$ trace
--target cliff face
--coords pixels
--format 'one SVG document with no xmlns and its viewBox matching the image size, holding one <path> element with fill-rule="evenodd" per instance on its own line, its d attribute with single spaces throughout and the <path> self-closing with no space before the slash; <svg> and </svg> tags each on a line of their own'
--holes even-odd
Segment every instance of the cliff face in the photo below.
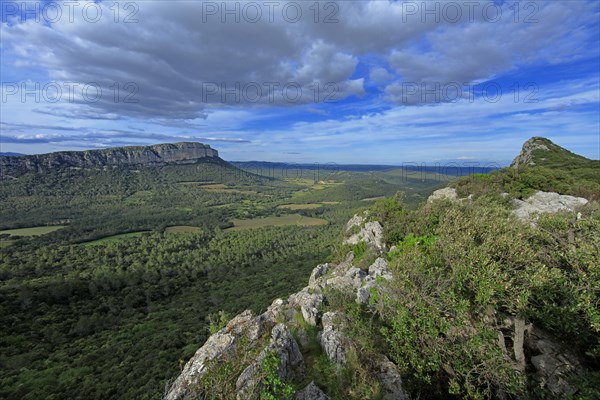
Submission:
<svg viewBox="0 0 600 400">
<path fill-rule="evenodd" d="M 210 159 L 219 160 L 218 152 L 207 145 L 196 142 L 182 142 L 173 144 L 161 144 L 149 146 L 133 146 L 98 150 L 58 152 L 46 154 L 12 157 L 0 156 L 0 176 L 16 176 L 31 172 L 37 173 L 70 168 L 84 168 L 95 169 L 107 166 L 124 166 L 193 163 L 203 159 Z"/>
<path fill-rule="evenodd" d="M 550 151 L 550 146 L 554 145 L 549 140 L 541 137 L 533 137 L 525 142 L 519 155 L 515 158 L 511 164 L 511 166 L 516 168 L 522 166 L 531 166 L 535 165 L 535 162 L 533 153 L 538 150 L 545 151 Z"/>
<path fill-rule="evenodd" d="M 521 151 L 511 164 L 511 167 L 516 168 L 527 166 L 538 166 L 550 168 L 557 168 L 568 169 L 585 167 L 590 168 L 597 168 L 599 164 L 597 160 L 591 160 L 570 151 L 562 147 L 557 145 L 548 139 L 541 137 L 533 137 L 524 143 Z"/>
</svg>

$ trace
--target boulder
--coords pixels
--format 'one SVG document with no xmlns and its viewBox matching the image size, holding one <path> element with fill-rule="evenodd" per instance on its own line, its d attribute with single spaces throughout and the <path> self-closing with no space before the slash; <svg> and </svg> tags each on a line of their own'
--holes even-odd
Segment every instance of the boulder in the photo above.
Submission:
<svg viewBox="0 0 600 400">
<path fill-rule="evenodd" d="M 224 359 L 233 354 L 239 337 L 248 331 L 256 332 L 262 330 L 257 325 L 263 323 L 263 320 L 254 319 L 250 311 L 246 311 L 233 318 L 227 325 L 227 326 L 209 337 L 205 343 L 188 362 L 181 373 L 169 388 L 163 399 L 170 400 L 184 399 L 189 397 L 194 388 L 208 371 L 208 365 L 211 361 Z"/>
<path fill-rule="evenodd" d="M 369 276 L 373 278 L 377 278 L 379 276 L 387 280 L 391 280 L 393 277 L 391 272 L 389 269 L 387 260 L 383 258 L 379 257 L 374 261 L 372 265 L 369 266 L 368 271 Z"/>
<path fill-rule="evenodd" d="M 458 201 L 458 195 L 456 189 L 447 187 L 434 191 L 428 198 L 427 203 L 431 203 L 438 200 L 445 199 L 450 200 L 448 201 L 454 202 Z"/>
<path fill-rule="evenodd" d="M 525 200 L 514 199 L 513 203 L 515 207 L 512 214 L 519 219 L 525 221 L 531 221 L 535 219 L 535 214 L 544 213 L 554 213 L 562 211 L 566 211 L 571 212 L 580 206 L 586 205 L 589 201 L 584 198 L 577 197 L 566 195 L 562 195 L 552 192 L 545 192 L 539 191 Z"/>
</svg>

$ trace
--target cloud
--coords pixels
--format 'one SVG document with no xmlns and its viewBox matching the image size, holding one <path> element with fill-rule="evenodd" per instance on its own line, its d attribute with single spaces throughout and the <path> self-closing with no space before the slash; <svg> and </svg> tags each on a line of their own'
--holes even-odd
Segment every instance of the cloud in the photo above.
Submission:
<svg viewBox="0 0 600 400">
<path fill-rule="evenodd" d="M 3 52 L 17 63 L 34 64 L 48 72 L 49 79 L 95 85 L 102 89 L 101 97 L 92 102 L 78 96 L 76 102 L 95 111 L 74 113 L 74 118 L 115 118 L 119 117 L 185 119 L 206 118 L 206 108 L 212 104 L 224 104 L 240 107 L 289 107 L 331 100 L 337 101 L 364 94 L 364 77 L 354 76 L 360 59 L 370 54 L 399 75 L 393 80 L 381 67 L 370 72 L 374 81 L 392 80 L 387 89 L 389 101 L 398 101 L 393 88 L 404 82 L 474 82 L 513 69 L 519 64 L 543 61 L 554 62 L 580 56 L 595 30 L 585 25 L 599 14 L 593 2 L 541 2 L 535 14 L 538 23 L 515 22 L 509 2 L 501 5 L 502 19 L 492 22 L 483 11 L 495 2 L 481 1 L 473 12 L 461 2 L 460 18 L 455 19 L 445 3 L 436 1 L 434 15 L 427 15 L 425 3 L 380 1 L 350 2 L 277 2 L 273 11 L 259 2 L 180 2 L 175 6 L 167 1 L 133 2 L 136 24 L 123 21 L 128 12 L 123 11 L 116 23 L 110 2 L 94 3 L 104 16 L 94 23 L 79 10 L 71 22 L 65 14 L 55 23 L 40 23 L 32 19 L 2 23 Z M 300 18 L 294 20 L 295 4 L 301 4 Z M 567 45 L 577 39 L 579 47 Z"/>
<path fill-rule="evenodd" d="M 380 67 L 376 67 L 370 70 L 370 80 L 376 83 L 388 82 L 394 78 L 395 77 L 384 68 Z"/>
</svg>

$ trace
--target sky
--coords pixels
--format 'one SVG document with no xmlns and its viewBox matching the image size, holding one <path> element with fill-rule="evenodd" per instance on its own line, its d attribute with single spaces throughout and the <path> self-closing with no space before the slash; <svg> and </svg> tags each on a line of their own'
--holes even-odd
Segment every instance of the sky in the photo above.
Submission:
<svg viewBox="0 0 600 400">
<path fill-rule="evenodd" d="M 589 158 L 600 159 L 600 2 L 583 0 L 553 1 L 235 1 L 9 1 L 1 0 L 0 57 L 0 151 L 28 154 L 196 140 L 213 146 L 225 160 L 361 164 L 446 163 L 509 163 L 529 137 L 542 136 Z"/>
</svg>

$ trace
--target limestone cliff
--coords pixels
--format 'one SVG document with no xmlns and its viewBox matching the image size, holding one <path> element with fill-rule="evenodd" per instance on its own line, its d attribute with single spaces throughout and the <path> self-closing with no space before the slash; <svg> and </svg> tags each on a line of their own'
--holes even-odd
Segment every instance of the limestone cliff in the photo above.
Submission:
<svg viewBox="0 0 600 400">
<path fill-rule="evenodd" d="M 200 160 L 217 161 L 222 161 L 218 156 L 218 152 L 207 145 L 196 142 L 181 142 L 173 144 L 161 144 L 149 146 L 137 146 L 121 147 L 99 150 L 77 151 L 67 151 L 36 155 L 16 156 L 0 156 L 0 176 L 18 176 L 30 172 L 40 173 L 71 168 L 96 169 L 107 167 L 122 166 L 126 167 L 131 166 L 194 163 Z"/>
<path fill-rule="evenodd" d="M 552 168 L 560 168 L 569 169 L 579 167 L 585 167 L 596 168 L 599 166 L 598 161 L 591 160 L 570 151 L 562 147 L 557 145 L 550 140 L 542 137 L 533 137 L 524 143 L 521 151 L 511 164 L 511 167 L 516 168 L 527 166 L 540 166 Z"/>
</svg>

